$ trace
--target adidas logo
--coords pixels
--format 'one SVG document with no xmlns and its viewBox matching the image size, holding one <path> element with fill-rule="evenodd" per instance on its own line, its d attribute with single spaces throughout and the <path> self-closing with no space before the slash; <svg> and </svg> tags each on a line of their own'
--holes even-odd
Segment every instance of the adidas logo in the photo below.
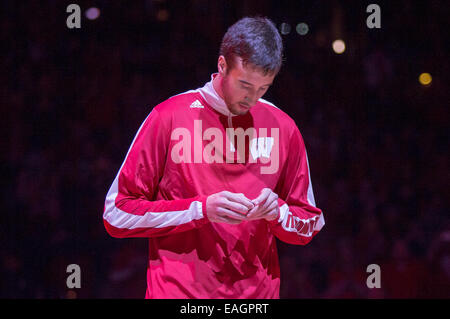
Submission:
<svg viewBox="0 0 450 319">
<path fill-rule="evenodd" d="M 204 108 L 204 106 L 199 102 L 201 101 L 195 100 L 190 106 L 190 108 Z"/>
</svg>

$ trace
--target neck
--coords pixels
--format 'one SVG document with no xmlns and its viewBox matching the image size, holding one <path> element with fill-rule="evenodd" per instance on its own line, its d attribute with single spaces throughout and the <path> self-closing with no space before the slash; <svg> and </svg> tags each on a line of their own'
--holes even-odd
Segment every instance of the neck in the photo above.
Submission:
<svg viewBox="0 0 450 319">
<path fill-rule="evenodd" d="M 224 100 L 222 89 L 222 81 L 223 79 L 220 73 L 218 73 L 216 77 L 213 80 L 213 87 L 214 89 L 220 97 L 221 98 Z"/>
</svg>

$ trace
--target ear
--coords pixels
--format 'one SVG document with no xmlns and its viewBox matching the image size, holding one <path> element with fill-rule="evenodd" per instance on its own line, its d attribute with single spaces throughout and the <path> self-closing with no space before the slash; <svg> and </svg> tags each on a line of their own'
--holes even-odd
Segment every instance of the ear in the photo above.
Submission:
<svg viewBox="0 0 450 319">
<path fill-rule="evenodd" d="M 218 59 L 218 70 L 221 75 L 225 75 L 227 70 L 227 64 L 224 56 L 222 55 L 220 55 Z"/>
</svg>

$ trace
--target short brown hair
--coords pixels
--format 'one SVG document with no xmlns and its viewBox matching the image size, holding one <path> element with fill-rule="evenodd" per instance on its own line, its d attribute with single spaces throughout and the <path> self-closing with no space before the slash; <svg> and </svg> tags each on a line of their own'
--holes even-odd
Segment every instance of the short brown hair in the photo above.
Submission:
<svg viewBox="0 0 450 319">
<path fill-rule="evenodd" d="M 269 74 L 278 73 L 282 64 L 283 46 L 282 39 L 275 25 L 270 19 L 263 17 L 246 17 L 241 19 L 231 26 L 228 29 L 222 40 L 220 51 L 220 55 L 223 55 L 232 69 L 235 57 L 241 57 L 244 65 L 248 64 L 261 69 L 264 75 Z"/>
</svg>

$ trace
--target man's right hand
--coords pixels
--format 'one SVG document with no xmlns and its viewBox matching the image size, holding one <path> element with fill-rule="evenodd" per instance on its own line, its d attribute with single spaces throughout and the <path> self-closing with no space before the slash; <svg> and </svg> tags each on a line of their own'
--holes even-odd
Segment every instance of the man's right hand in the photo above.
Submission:
<svg viewBox="0 0 450 319">
<path fill-rule="evenodd" d="M 233 224 L 238 224 L 245 220 L 246 220 L 246 215 L 251 208 L 255 207 L 251 200 L 247 198 L 244 194 L 240 193 L 234 193 L 227 191 L 222 191 L 217 193 L 216 193 L 209 196 L 206 201 L 206 212 L 207 216 L 210 221 L 215 222 Z"/>
</svg>

